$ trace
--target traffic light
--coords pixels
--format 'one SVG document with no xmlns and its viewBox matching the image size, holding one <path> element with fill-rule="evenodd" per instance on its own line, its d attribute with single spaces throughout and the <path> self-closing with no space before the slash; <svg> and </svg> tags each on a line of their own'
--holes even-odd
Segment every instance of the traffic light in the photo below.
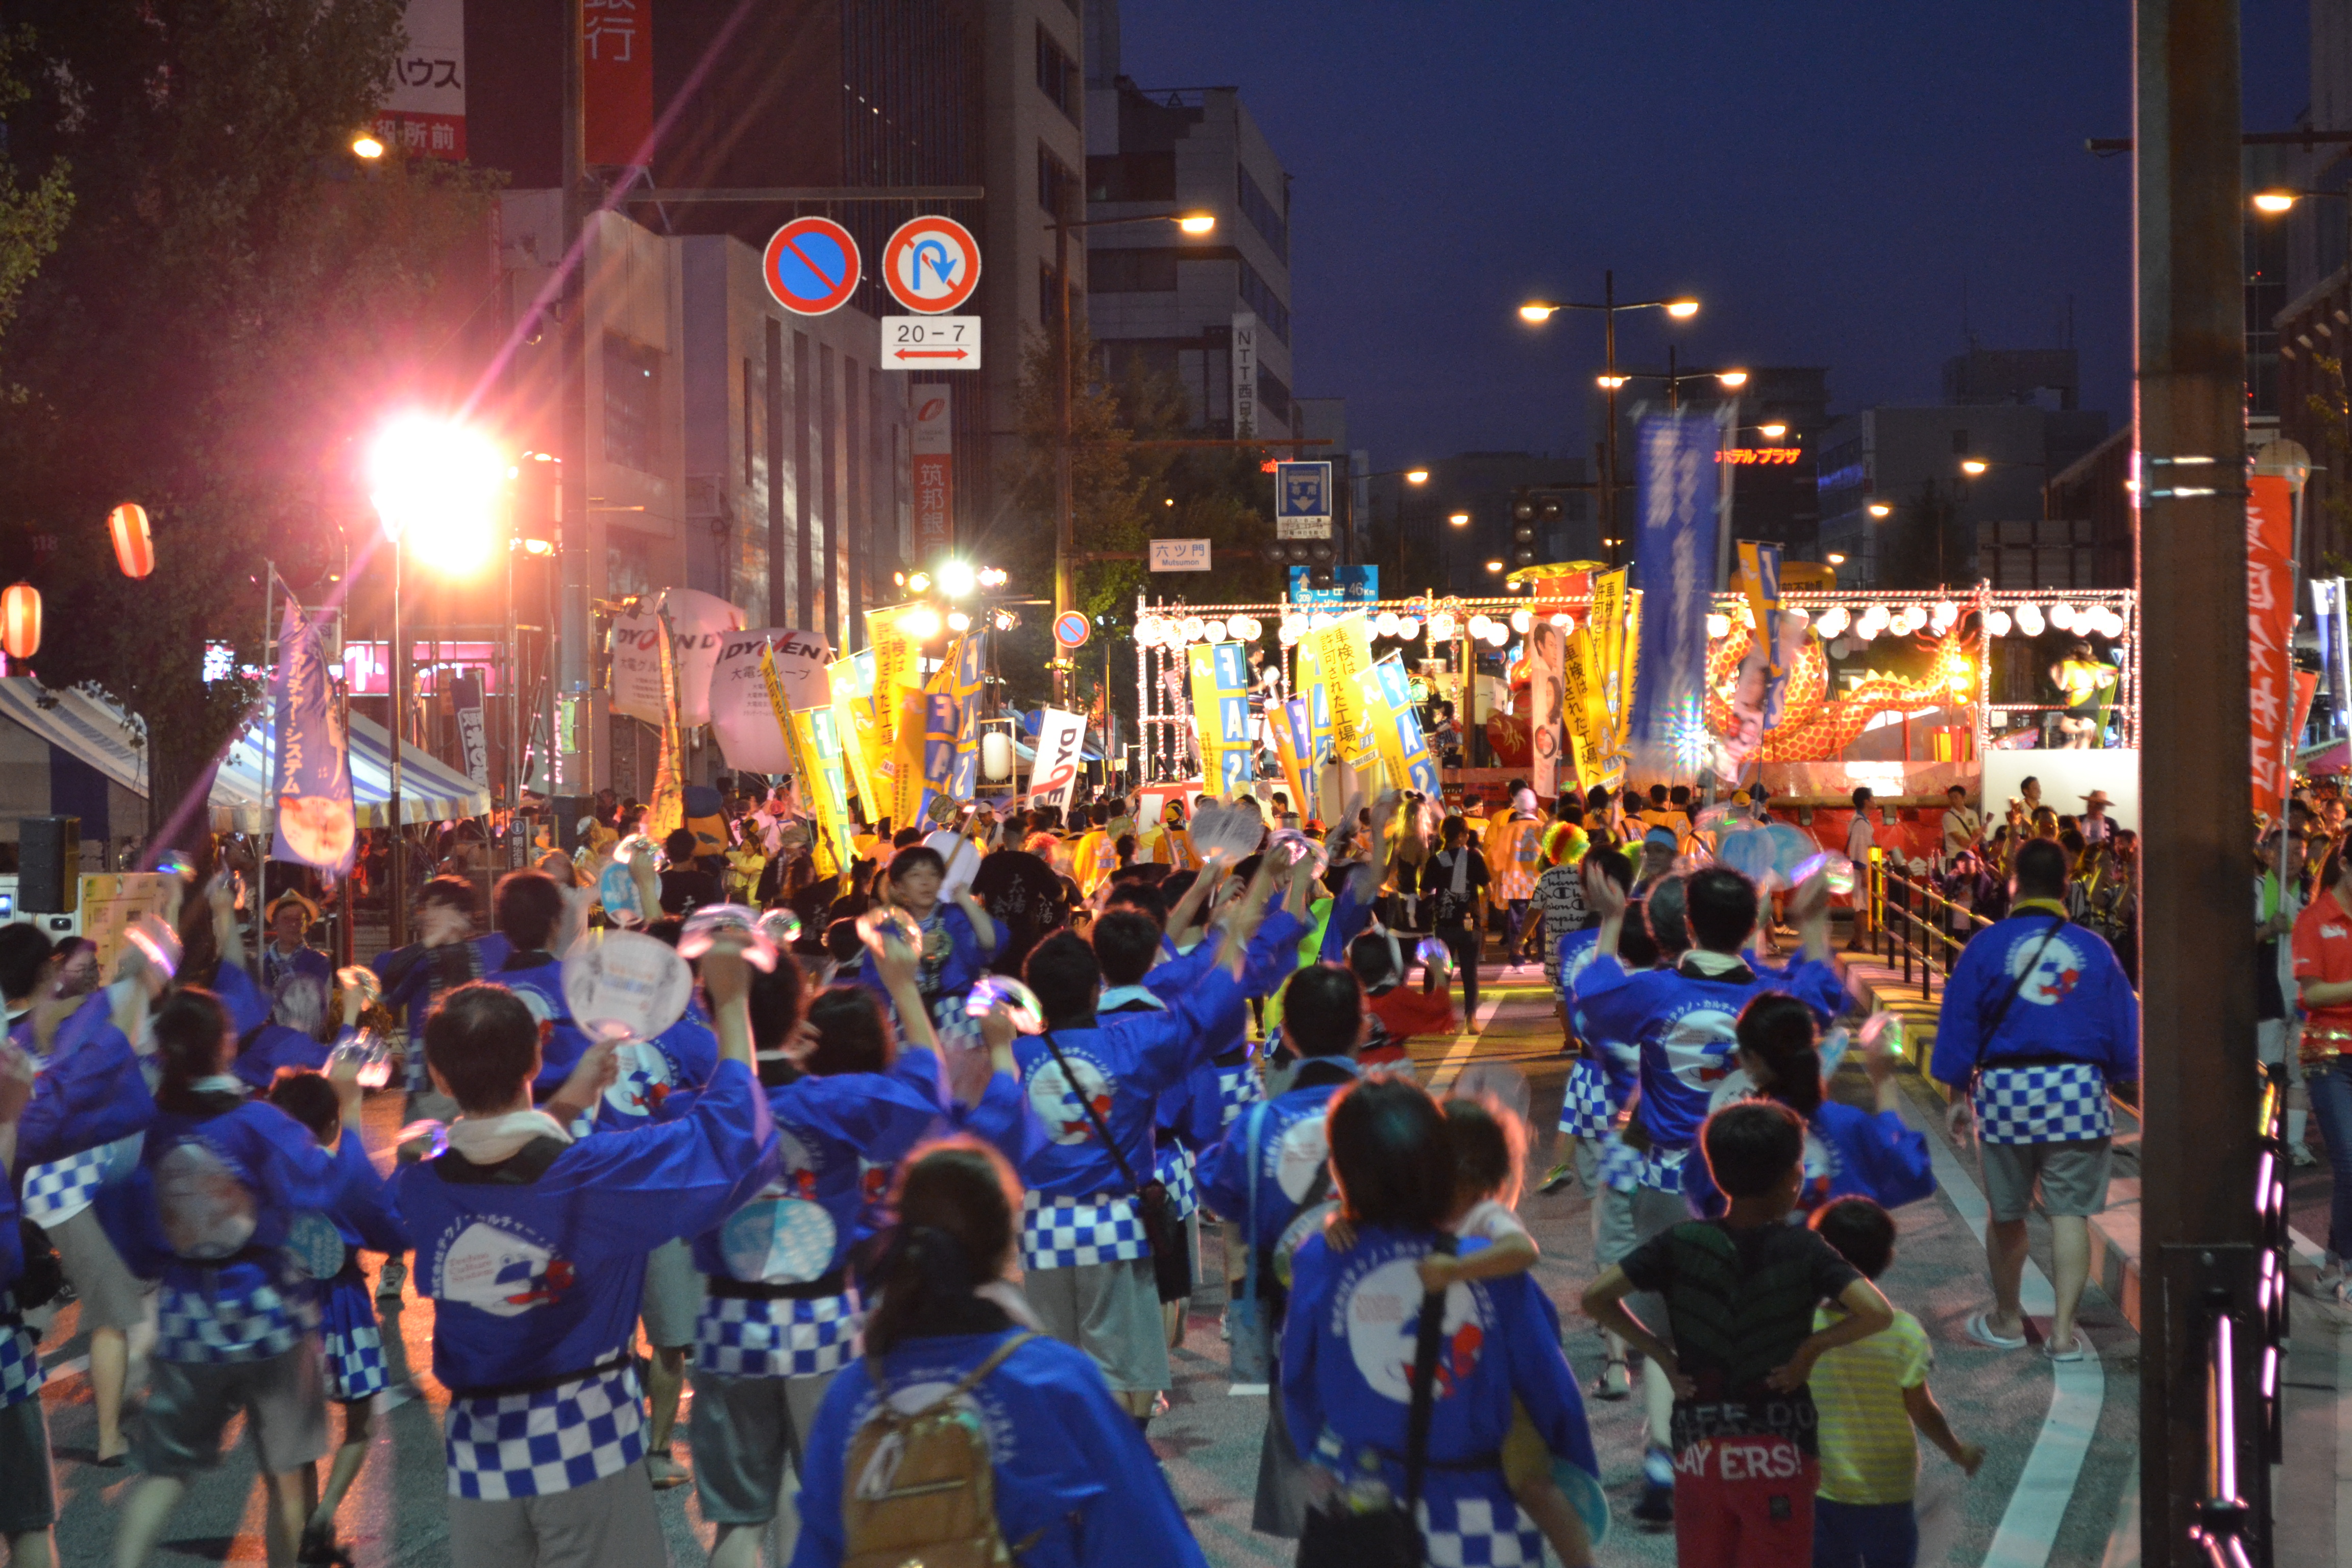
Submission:
<svg viewBox="0 0 2352 1568">
<path fill-rule="evenodd" d="M 1329 590 L 1336 586 L 1336 579 L 1333 568 L 1328 564 L 1318 564 L 1310 567 L 1307 575 L 1307 584 L 1310 588 L 1320 590 Z"/>
<path fill-rule="evenodd" d="M 1516 496 L 1512 506 L 1514 565 L 1523 567 L 1537 563 L 1541 549 L 1540 530 L 1560 523 L 1564 517 L 1564 508 L 1559 497 L 1549 495 L 1538 496 L 1522 489 Z"/>
</svg>

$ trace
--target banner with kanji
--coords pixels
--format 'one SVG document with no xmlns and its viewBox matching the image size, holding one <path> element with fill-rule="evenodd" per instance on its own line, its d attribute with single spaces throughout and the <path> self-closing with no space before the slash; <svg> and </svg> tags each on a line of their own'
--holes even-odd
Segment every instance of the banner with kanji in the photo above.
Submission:
<svg viewBox="0 0 2352 1568">
<path fill-rule="evenodd" d="M 330 682 L 321 632 L 289 597 L 280 627 L 278 661 L 270 683 L 270 713 L 276 743 L 271 788 L 275 816 L 271 858 L 312 865 L 332 880 L 348 874 L 353 862 L 356 831 L 347 734 Z"/>
<path fill-rule="evenodd" d="M 863 816 L 869 821 L 878 821 L 888 789 L 890 763 L 880 739 L 872 700 L 875 680 L 875 652 L 870 648 L 829 665 L 826 671 L 837 735 L 842 746 L 849 777 L 856 790 Z"/>
<path fill-rule="evenodd" d="M 1389 788 L 1415 790 L 1434 800 L 1442 794 L 1442 778 L 1427 746 L 1411 693 L 1410 681 L 1399 659 L 1393 655 L 1357 673 L 1355 682 Z"/>
<path fill-rule="evenodd" d="M 2255 809 L 2273 817 L 2283 811 L 2291 783 L 2290 755 L 2293 694 L 2292 639 L 2295 604 L 2292 488 L 2285 477 L 2258 474 L 2249 478 L 2246 512 L 2248 582 L 2251 767 Z"/>
<path fill-rule="evenodd" d="M 1327 694 L 1330 711 L 1332 754 L 1341 761 L 1353 763 L 1365 753 L 1371 742 L 1363 731 L 1368 718 L 1356 676 L 1371 667 L 1368 620 L 1360 611 L 1310 630 L 1301 645 L 1311 648 L 1320 686 Z"/>
</svg>

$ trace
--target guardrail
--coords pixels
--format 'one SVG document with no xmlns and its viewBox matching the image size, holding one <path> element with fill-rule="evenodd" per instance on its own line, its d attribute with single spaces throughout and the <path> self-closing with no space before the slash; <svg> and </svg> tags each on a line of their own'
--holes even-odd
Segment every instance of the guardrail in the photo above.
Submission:
<svg viewBox="0 0 2352 1568">
<path fill-rule="evenodd" d="M 1867 868 L 1868 904 L 1874 941 L 1883 961 L 1891 968 L 1900 965 L 1903 984 L 1911 984 L 1916 963 L 1921 1001 L 1932 1000 L 1932 981 L 1939 973 L 1947 980 L 1967 937 L 1953 933 L 1964 931 L 1971 935 L 1993 922 L 1941 895 L 1932 885 L 1889 868 L 1883 850 L 1874 849 Z"/>
</svg>

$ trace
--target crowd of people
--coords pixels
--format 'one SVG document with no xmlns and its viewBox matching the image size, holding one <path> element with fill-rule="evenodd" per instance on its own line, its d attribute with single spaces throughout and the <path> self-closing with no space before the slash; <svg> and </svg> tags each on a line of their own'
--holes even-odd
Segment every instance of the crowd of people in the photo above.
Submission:
<svg viewBox="0 0 2352 1568">
<path fill-rule="evenodd" d="M 1776 952 L 1769 901 L 1739 872 L 1706 862 L 1689 792 L 1664 787 L 1540 804 L 1521 787 L 1484 815 L 1393 794 L 1330 826 L 1270 798 L 1240 841 L 1171 800 L 949 810 L 929 826 L 860 831 L 852 869 L 823 875 L 816 830 L 782 795 L 709 798 L 656 855 L 636 803 L 613 799 L 495 887 L 483 931 L 477 879 L 439 874 L 414 892 L 415 942 L 338 974 L 301 940 L 314 908 L 282 896 L 252 954 L 226 876 L 100 976 L 89 950 L 0 926 L 0 982 L 12 1024 L 0 1085 L 0 1151 L 29 1226 L 1 1226 L 0 1473 L 40 1479 L 0 1501 L 13 1563 L 44 1563 L 54 1510 L 33 1313 L 69 1286 L 89 1334 L 100 1463 L 142 1472 L 119 1511 L 116 1562 L 142 1564 L 239 1411 L 263 1473 L 272 1563 L 349 1562 L 336 1516 L 367 1458 L 388 1317 L 430 1299 L 433 1375 L 443 1387 L 449 1554 L 461 1567 L 663 1562 L 656 1490 L 691 1484 L 721 1568 L 939 1560 L 1109 1565 L 1204 1561 L 1149 1444 L 1196 1289 L 1222 1301 L 1235 1383 L 1270 1390 L 1253 1524 L 1328 1564 L 1383 1530 L 1418 1531 L 1433 1564 L 1587 1563 L 1609 1515 L 1582 1401 L 1642 1396 L 1648 1416 L 1636 1519 L 1674 1529 L 1684 1563 L 1905 1563 L 1918 1432 L 1971 1473 L 1979 1460 L 1927 1394 L 1925 1333 L 1881 1293 L 1903 1207 L 1935 1192 L 1925 1137 L 1898 1112 L 1894 1041 L 1852 1017 L 1822 876 L 1783 891 L 1796 952 Z M 2032 840 L 2010 852 L 2007 918 L 1969 944 L 1929 1067 L 1981 1124 L 1994 1301 L 1969 1328 L 1987 1346 L 2026 1343 L 2015 1290 L 2029 1205 L 2079 1221 L 2105 1199 L 2105 1089 L 2136 1077 L 2137 1017 L 2114 954 L 2066 915 L 2074 858 Z M 1407 1046 L 1476 1018 L 1491 910 L 1507 959 L 1539 959 L 1572 1055 L 1550 1187 L 1587 1191 L 1599 1273 L 1581 1295 L 1607 1353 L 1580 1379 L 1517 1208 L 1533 1152 L 1523 1103 L 1423 1089 Z M 570 1012 L 562 957 L 590 923 L 629 924 L 677 946 L 686 920 L 730 901 L 796 911 L 793 921 L 702 930 L 685 1016 L 643 1042 L 592 1037 Z M 371 1027 L 404 1045 L 398 1149 L 367 1148 L 361 1078 Z M 2068 1230 L 2059 1231 L 2059 1310 L 2043 1352 L 2077 1356 Z M 1846 1055 L 1864 1068 L 1860 1104 L 1830 1092 Z M 2340 991 L 2316 997 L 2352 1015 L 2352 937 Z"/>
</svg>

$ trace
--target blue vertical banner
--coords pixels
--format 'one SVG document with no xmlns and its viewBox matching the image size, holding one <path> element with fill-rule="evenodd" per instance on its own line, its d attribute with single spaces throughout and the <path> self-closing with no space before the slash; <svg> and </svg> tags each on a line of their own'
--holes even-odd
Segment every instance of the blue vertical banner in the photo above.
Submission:
<svg viewBox="0 0 2352 1568">
<path fill-rule="evenodd" d="M 1409 787 L 1433 800 L 1442 797 L 1444 781 L 1430 752 L 1411 689 L 1410 679 L 1398 658 L 1392 656 L 1372 666 L 1389 709 L 1386 717 L 1374 720 L 1392 727 L 1396 739 L 1396 751 L 1392 754 L 1385 745 L 1381 748 L 1384 760 L 1392 755 L 1402 757 L 1402 777 L 1390 780 L 1391 787 Z"/>
<path fill-rule="evenodd" d="M 1698 762 L 1690 737 L 1704 731 L 1706 616 L 1716 572 L 1718 424 L 1711 413 L 1675 412 L 1648 414 L 1636 430 L 1639 513 L 1635 560 L 1642 597 L 1635 698 L 1628 740 L 1638 766 L 1654 776 L 1696 773 Z"/>
<path fill-rule="evenodd" d="M 977 796 L 978 720 L 986 659 L 986 631 L 973 631 L 959 640 L 953 665 L 953 693 L 958 708 L 955 758 L 949 793 L 960 803 L 970 802 Z"/>
<path fill-rule="evenodd" d="M 353 862 L 356 827 L 347 739 L 328 676 L 323 638 L 294 602 L 288 602 L 280 631 L 279 658 L 270 681 L 270 714 L 277 745 L 272 786 L 276 804 L 272 858 L 312 865 L 331 879 L 347 875 Z"/>
</svg>

